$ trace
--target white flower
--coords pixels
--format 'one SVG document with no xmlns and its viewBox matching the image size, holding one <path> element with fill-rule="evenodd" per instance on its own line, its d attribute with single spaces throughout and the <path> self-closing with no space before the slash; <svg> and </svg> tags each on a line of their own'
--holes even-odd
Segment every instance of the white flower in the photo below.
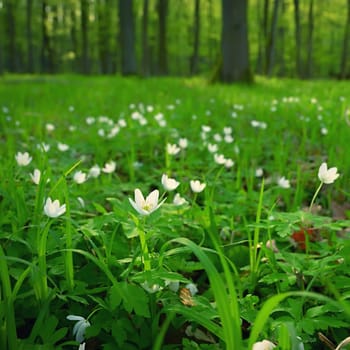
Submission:
<svg viewBox="0 0 350 350">
<path fill-rule="evenodd" d="M 124 120 L 126 119 L 119 119 L 118 121 L 118 125 L 122 128 L 126 127 L 127 125 L 126 121 Z"/>
<path fill-rule="evenodd" d="M 165 200 L 165 199 L 160 203 L 158 204 L 159 193 L 158 189 L 153 191 L 144 199 L 142 192 L 137 188 L 134 192 L 134 197 L 135 201 L 130 198 L 129 197 L 129 202 L 138 213 L 142 215 L 148 215 L 155 211 L 156 210 L 162 205 Z"/>
<path fill-rule="evenodd" d="M 97 164 L 95 165 L 94 166 L 90 168 L 88 175 L 90 177 L 96 178 L 100 175 L 101 171 L 100 167 Z"/>
<path fill-rule="evenodd" d="M 213 137 L 216 142 L 221 142 L 222 141 L 222 137 L 219 133 L 215 133 Z"/>
<path fill-rule="evenodd" d="M 102 170 L 105 174 L 106 173 L 113 173 L 115 171 L 116 167 L 116 163 L 115 161 L 111 161 L 104 164 L 106 165 L 102 168 Z"/>
<path fill-rule="evenodd" d="M 168 285 L 168 288 L 172 291 L 176 293 L 177 293 L 178 289 L 179 291 L 180 282 L 178 281 L 170 281 Z"/>
<path fill-rule="evenodd" d="M 50 145 L 43 142 L 42 143 L 37 145 L 37 148 L 44 152 L 48 152 L 50 149 Z"/>
<path fill-rule="evenodd" d="M 288 180 L 283 176 L 284 177 L 280 177 L 277 182 L 279 187 L 287 189 L 288 188 L 290 188 L 290 184 L 289 180 Z"/>
<path fill-rule="evenodd" d="M 173 178 L 169 178 L 166 174 L 163 174 L 161 180 L 161 182 L 163 186 L 166 191 L 172 191 L 176 189 L 179 185 L 180 183 L 174 179 Z"/>
<path fill-rule="evenodd" d="M 198 180 L 191 180 L 190 182 L 190 186 L 193 192 L 198 193 L 202 192 L 206 186 L 206 184 L 204 183 L 200 183 L 200 181 Z"/>
<path fill-rule="evenodd" d="M 318 176 L 321 182 L 326 184 L 330 184 L 334 182 L 339 176 L 339 173 L 337 173 L 337 169 L 338 168 L 334 167 L 327 169 L 327 165 L 326 163 L 322 163 L 320 167 L 318 172 Z"/>
<path fill-rule="evenodd" d="M 179 153 L 181 149 L 175 144 L 170 144 L 168 143 L 166 147 L 166 150 L 169 155 L 175 155 Z"/>
<path fill-rule="evenodd" d="M 202 128 L 202 131 L 206 133 L 211 131 L 211 127 L 206 125 L 202 125 L 201 130 Z"/>
<path fill-rule="evenodd" d="M 84 340 L 85 330 L 91 325 L 89 321 L 84 318 L 85 317 L 74 315 L 69 315 L 68 314 L 67 319 L 72 321 L 76 321 L 78 322 L 74 325 L 73 332 L 73 336 L 75 336 L 76 341 L 80 343 Z"/>
<path fill-rule="evenodd" d="M 45 125 L 47 131 L 50 132 L 54 131 L 55 130 L 55 126 L 51 123 L 47 123 L 46 126 Z"/>
<path fill-rule="evenodd" d="M 257 342 L 254 344 L 252 350 L 270 350 L 276 347 L 276 345 L 270 341 L 268 340 L 262 340 L 264 341 Z"/>
<path fill-rule="evenodd" d="M 197 284 L 190 283 L 186 285 L 185 288 L 187 288 L 190 292 L 192 296 L 193 296 L 198 293 L 198 289 L 196 285 Z"/>
<path fill-rule="evenodd" d="M 39 184 L 41 175 L 41 171 L 39 169 L 35 169 L 32 175 L 31 173 L 30 176 L 33 182 L 37 185 Z"/>
<path fill-rule="evenodd" d="M 217 164 L 221 165 L 225 164 L 226 160 L 223 154 L 219 154 L 215 153 L 214 155 L 214 159 Z"/>
<path fill-rule="evenodd" d="M 64 152 L 68 150 L 69 148 L 70 147 L 66 144 L 58 142 L 57 147 L 59 151 Z"/>
<path fill-rule="evenodd" d="M 78 350 L 85 350 L 85 344 L 87 343 L 83 342 L 85 343 L 81 343 L 79 346 Z"/>
<path fill-rule="evenodd" d="M 66 204 L 63 204 L 61 207 L 59 200 L 54 200 L 53 203 L 50 197 L 48 197 L 45 203 L 44 208 L 44 212 L 48 217 L 55 218 L 60 216 L 65 213 L 66 209 Z"/>
<path fill-rule="evenodd" d="M 232 159 L 228 158 L 225 160 L 225 164 L 224 164 L 227 169 L 228 169 L 234 166 L 234 161 Z"/>
<path fill-rule="evenodd" d="M 77 184 L 81 184 L 83 183 L 87 180 L 87 176 L 86 173 L 83 172 L 79 170 L 80 171 L 75 172 L 74 177 L 73 175 L 73 179 Z"/>
<path fill-rule="evenodd" d="M 234 139 L 232 136 L 233 135 L 227 134 L 224 136 L 224 141 L 227 143 L 231 143 L 235 140 Z"/>
<path fill-rule="evenodd" d="M 263 169 L 261 168 L 257 168 L 255 171 L 255 176 L 258 177 L 262 177 L 264 173 Z"/>
<path fill-rule="evenodd" d="M 180 138 L 178 143 L 179 143 L 180 148 L 184 149 L 188 147 L 188 140 L 185 138 Z"/>
<path fill-rule="evenodd" d="M 213 144 L 209 143 L 207 147 L 208 147 L 208 151 L 211 153 L 213 153 L 217 152 L 218 148 L 217 144 Z"/>
<path fill-rule="evenodd" d="M 94 123 L 95 122 L 95 118 L 91 116 L 87 117 L 86 116 L 85 122 L 86 120 L 86 124 L 90 125 Z"/>
<path fill-rule="evenodd" d="M 230 127 L 224 127 L 224 129 L 223 130 L 225 135 L 229 135 L 232 134 L 232 128 Z"/>
<path fill-rule="evenodd" d="M 151 284 L 147 281 L 144 281 L 141 285 L 148 293 L 152 294 L 157 292 L 163 289 L 159 284 Z"/>
<path fill-rule="evenodd" d="M 181 197 L 179 193 L 175 193 L 177 194 L 175 195 L 173 200 L 173 204 L 177 206 L 180 206 L 184 204 L 188 203 L 186 199 L 182 197 Z"/>
<path fill-rule="evenodd" d="M 322 127 L 321 130 L 321 134 L 323 135 L 327 135 L 328 133 L 328 129 L 326 127 Z"/>
<path fill-rule="evenodd" d="M 15 156 L 16 161 L 19 166 L 26 166 L 32 161 L 32 157 L 30 156 L 28 152 L 23 152 L 25 153 L 18 152 Z"/>
</svg>

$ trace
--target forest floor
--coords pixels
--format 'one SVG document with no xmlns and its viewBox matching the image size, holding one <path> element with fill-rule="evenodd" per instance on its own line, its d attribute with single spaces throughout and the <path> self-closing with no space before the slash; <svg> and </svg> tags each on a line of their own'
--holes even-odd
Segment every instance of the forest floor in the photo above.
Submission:
<svg viewBox="0 0 350 350">
<path fill-rule="evenodd" d="M 349 155 L 350 123 L 350 86 L 348 82 L 281 80 L 257 78 L 255 85 L 209 85 L 201 78 L 139 78 L 63 76 L 20 76 L 6 75 L 0 78 L 0 210 L 0 280 L 0 349 L 7 349 L 243 349 L 313 349 L 333 349 L 350 335 L 350 239 L 350 159 Z"/>
</svg>

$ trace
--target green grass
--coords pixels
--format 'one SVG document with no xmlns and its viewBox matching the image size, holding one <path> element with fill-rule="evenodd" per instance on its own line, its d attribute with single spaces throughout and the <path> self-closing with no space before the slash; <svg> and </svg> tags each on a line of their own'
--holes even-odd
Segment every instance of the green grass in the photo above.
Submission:
<svg viewBox="0 0 350 350">
<path fill-rule="evenodd" d="M 350 159 L 348 155 L 349 125 L 347 120 L 350 86 L 345 82 L 323 81 L 269 80 L 258 78 L 255 85 L 208 85 L 203 79 L 91 77 L 71 76 L 9 76 L 0 78 L 0 179 L 1 239 L 0 344 L 7 349 L 70 349 L 78 346 L 72 333 L 73 325 L 65 316 L 72 314 L 87 318 L 92 325 L 86 329 L 85 339 L 97 349 L 250 349 L 256 341 L 268 338 L 284 350 L 297 349 L 302 341 L 306 350 L 323 348 L 316 333 L 321 332 L 337 344 L 347 337 L 350 324 L 349 242 L 348 238 Z M 129 203 L 137 187 L 146 195 L 156 188 L 166 201 L 158 210 L 141 219 Z M 116 161 L 116 170 L 78 184 L 72 179 L 76 171 L 88 172 L 96 164 L 101 168 L 111 160 Z M 333 184 L 323 185 L 316 198 L 312 197 L 320 184 L 317 173 L 322 161 L 337 168 L 341 175 Z M 42 210 L 47 196 L 66 204 L 66 214 L 49 220 Z M 217 164 L 208 149 L 208 143 L 219 145 L 217 153 L 234 162 L 232 168 Z M 163 172 L 181 183 L 175 191 L 164 193 L 161 182 Z M 189 146 L 173 156 L 166 153 L 167 143 L 177 144 L 180 138 L 187 138 Z M 20 167 L 15 160 L 16 153 L 27 151 L 33 158 L 29 165 Z M 204 192 L 192 193 L 189 182 L 196 179 L 206 183 Z M 189 282 L 196 284 L 199 292 L 192 296 L 179 291 Z M 41 178 L 39 185 L 32 183 L 29 174 L 40 168 Z M 173 202 L 176 191 L 188 202 L 177 207 Z M 312 230 L 305 242 L 295 241 L 295 233 L 304 234 Z M 290 188 L 282 188 L 277 184 L 280 176 L 289 180 Z M 228 127 L 232 128 L 233 142 L 225 142 L 224 137 Z M 68 144 L 69 149 L 63 152 L 58 149 L 58 143 Z M 315 198 L 313 208 L 319 208 L 316 213 L 307 209 Z M 278 250 L 267 248 L 274 239 Z M 256 177 L 257 168 L 263 169 L 263 177 Z M 195 336 L 189 336 L 186 330 L 190 325 Z M 171 287 L 176 282 L 181 284 L 178 291 Z M 48 152 L 43 151 L 43 144 L 51 146 Z M 203 126 L 209 126 L 210 130 L 203 135 Z M 49 130 L 47 124 L 52 124 L 55 130 Z"/>
</svg>

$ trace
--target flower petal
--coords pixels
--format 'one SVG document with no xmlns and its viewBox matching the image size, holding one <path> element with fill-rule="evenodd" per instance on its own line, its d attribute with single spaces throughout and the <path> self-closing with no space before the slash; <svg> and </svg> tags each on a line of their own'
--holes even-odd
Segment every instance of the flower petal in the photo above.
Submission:
<svg viewBox="0 0 350 350">
<path fill-rule="evenodd" d="M 145 202 L 145 200 L 142 193 L 140 189 L 137 188 L 136 190 L 135 188 L 134 195 L 136 205 L 140 208 L 142 208 Z"/>
<path fill-rule="evenodd" d="M 147 204 L 152 204 L 152 207 L 157 207 L 158 200 L 159 196 L 159 192 L 157 189 L 153 191 L 147 196 L 146 201 Z"/>
</svg>

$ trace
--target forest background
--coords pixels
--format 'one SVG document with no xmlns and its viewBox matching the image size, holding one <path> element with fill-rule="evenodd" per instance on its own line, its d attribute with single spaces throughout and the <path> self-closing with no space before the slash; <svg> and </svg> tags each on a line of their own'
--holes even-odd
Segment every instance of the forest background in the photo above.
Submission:
<svg viewBox="0 0 350 350">
<path fill-rule="evenodd" d="M 206 75 L 210 80 L 235 81 L 252 81 L 255 74 L 270 76 L 308 78 L 350 78 L 349 52 L 350 48 L 350 0 L 137 0 L 1 0 L 0 5 L 0 73 L 56 73 L 111 74 L 151 76 L 170 75 L 175 76 Z"/>
</svg>

